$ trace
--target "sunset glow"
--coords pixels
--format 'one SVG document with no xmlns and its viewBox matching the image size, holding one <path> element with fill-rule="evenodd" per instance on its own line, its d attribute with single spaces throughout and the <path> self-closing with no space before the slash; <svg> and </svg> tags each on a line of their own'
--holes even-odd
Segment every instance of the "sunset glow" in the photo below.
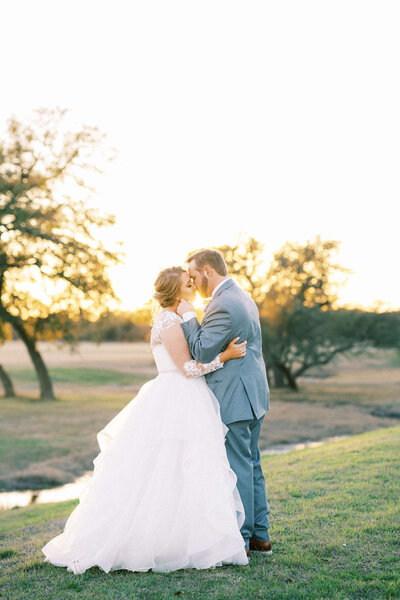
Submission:
<svg viewBox="0 0 400 600">
<path fill-rule="evenodd" d="M 3 46 L 13 48 L 3 66 L 3 81 L 10 83 L 0 100 L 0 129 L 9 116 L 28 117 L 31 110 L 40 106 L 69 108 L 71 125 L 96 125 L 109 136 L 107 144 L 119 152 L 102 177 L 95 178 L 98 191 L 89 204 L 117 216 L 117 226 L 99 232 L 104 244 L 124 243 L 125 264 L 111 269 L 111 277 L 124 309 L 133 309 L 150 299 L 157 272 L 170 265 L 183 264 L 188 253 L 202 247 L 236 243 L 239 233 L 247 233 L 266 244 L 266 262 L 287 241 L 305 242 L 317 236 L 342 241 L 337 261 L 354 272 L 340 293 L 341 302 L 370 307 L 381 301 L 385 307 L 400 308 L 400 286 L 398 282 L 400 181 L 398 176 L 400 127 L 399 38 L 400 5 L 393 1 L 383 3 L 339 1 L 331 4 L 314 1 L 277 3 L 204 2 L 198 5 L 182 1 L 144 3 L 40 0 L 34 3 L 26 0 L 3 7 Z M 18 44 L 13 25 L 18 22 Z M 36 286 L 31 293 L 42 295 Z"/>
</svg>

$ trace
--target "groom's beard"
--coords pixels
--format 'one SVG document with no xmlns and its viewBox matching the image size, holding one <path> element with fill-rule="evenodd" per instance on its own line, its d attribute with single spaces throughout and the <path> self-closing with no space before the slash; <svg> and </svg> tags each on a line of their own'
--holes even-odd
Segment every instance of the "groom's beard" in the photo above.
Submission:
<svg viewBox="0 0 400 600">
<path fill-rule="evenodd" d="M 199 293 L 201 297 L 206 298 L 208 297 L 208 281 L 207 277 L 203 275 L 201 283 L 198 289 Z"/>
</svg>

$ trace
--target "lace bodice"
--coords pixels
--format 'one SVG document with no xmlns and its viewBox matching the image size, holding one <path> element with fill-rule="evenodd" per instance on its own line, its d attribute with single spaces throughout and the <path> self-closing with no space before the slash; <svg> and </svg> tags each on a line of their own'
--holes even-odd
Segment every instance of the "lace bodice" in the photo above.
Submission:
<svg viewBox="0 0 400 600">
<path fill-rule="evenodd" d="M 161 339 L 161 333 L 162 331 L 182 322 L 181 317 L 173 312 L 165 309 L 159 313 L 155 321 L 151 333 L 150 343 L 157 368 L 160 373 L 171 371 L 176 371 L 180 372 L 179 368 L 172 359 L 167 349 Z M 189 377 L 198 377 L 223 367 L 223 363 L 220 360 L 220 354 L 212 362 L 204 364 L 194 360 L 188 360 L 184 362 L 183 367 L 184 374 Z M 181 349 L 188 354 L 188 347 Z"/>
<path fill-rule="evenodd" d="M 151 333 L 150 344 L 153 349 L 156 344 L 162 344 L 160 334 L 163 329 L 167 329 L 183 321 L 176 313 L 168 310 L 162 310 L 156 318 L 152 328 Z"/>
</svg>

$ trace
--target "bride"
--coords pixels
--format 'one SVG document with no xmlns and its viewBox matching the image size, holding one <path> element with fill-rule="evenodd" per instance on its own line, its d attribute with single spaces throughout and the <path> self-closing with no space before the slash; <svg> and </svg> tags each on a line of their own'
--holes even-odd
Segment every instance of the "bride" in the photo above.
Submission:
<svg viewBox="0 0 400 600">
<path fill-rule="evenodd" d="M 229 466 L 224 443 L 227 428 L 221 421 L 219 404 L 202 375 L 223 367 L 224 362 L 245 355 L 245 344 L 236 344 L 237 338 L 209 364 L 202 364 L 192 360 L 180 325 L 181 319 L 175 311 L 181 298 L 193 301 L 196 291 L 188 273 L 179 266 L 162 270 L 155 282 L 155 296 L 161 307 L 152 329 L 150 341 L 159 376 L 143 385 L 139 392 L 97 435 L 100 451 L 94 460 L 93 476 L 79 497 L 79 503 L 69 516 L 63 532 L 49 541 L 42 549 L 46 561 L 77 574 L 83 573 L 91 567 L 97 566 L 107 573 L 119 569 L 166 572 L 184 568 L 204 569 L 229 564 L 248 565 L 248 560 L 240 528 L 244 521 L 244 510 L 236 485 L 236 476 Z"/>
</svg>

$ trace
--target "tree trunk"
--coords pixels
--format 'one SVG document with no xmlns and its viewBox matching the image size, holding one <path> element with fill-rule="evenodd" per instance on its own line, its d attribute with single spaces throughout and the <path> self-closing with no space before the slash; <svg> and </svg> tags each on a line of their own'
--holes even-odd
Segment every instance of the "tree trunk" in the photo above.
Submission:
<svg viewBox="0 0 400 600">
<path fill-rule="evenodd" d="M 277 388 L 281 388 L 285 386 L 284 375 L 281 369 L 280 369 L 275 365 L 273 365 L 272 369 L 273 373 L 274 385 Z"/>
<path fill-rule="evenodd" d="M 298 386 L 295 378 L 290 371 L 287 371 L 285 374 L 286 376 L 289 388 L 295 391 L 299 390 L 298 389 Z"/>
<path fill-rule="evenodd" d="M 28 335 L 24 328 L 22 323 L 17 319 L 13 319 L 12 324 L 26 347 L 30 356 L 37 375 L 40 388 L 40 399 L 48 399 L 55 400 L 55 398 L 52 382 L 46 366 L 36 346 L 36 340 Z"/>
<path fill-rule="evenodd" d="M 279 388 L 285 386 L 284 378 L 282 373 L 273 362 L 270 358 L 267 361 L 267 357 L 265 353 L 263 353 L 264 361 L 266 366 L 268 383 L 270 384 L 272 383 L 274 387 Z"/>
<path fill-rule="evenodd" d="M 0 379 L 2 383 L 4 390 L 5 394 L 5 397 L 15 397 L 16 395 L 13 385 L 13 384 L 9 376 L 3 368 L 1 364 L 0 367 Z"/>
<path fill-rule="evenodd" d="M 287 381 L 288 385 L 288 387 L 292 390 L 297 391 L 298 387 L 295 376 L 293 374 L 286 366 L 281 364 L 280 366 L 279 364 L 279 368 L 283 374 Z"/>
</svg>

